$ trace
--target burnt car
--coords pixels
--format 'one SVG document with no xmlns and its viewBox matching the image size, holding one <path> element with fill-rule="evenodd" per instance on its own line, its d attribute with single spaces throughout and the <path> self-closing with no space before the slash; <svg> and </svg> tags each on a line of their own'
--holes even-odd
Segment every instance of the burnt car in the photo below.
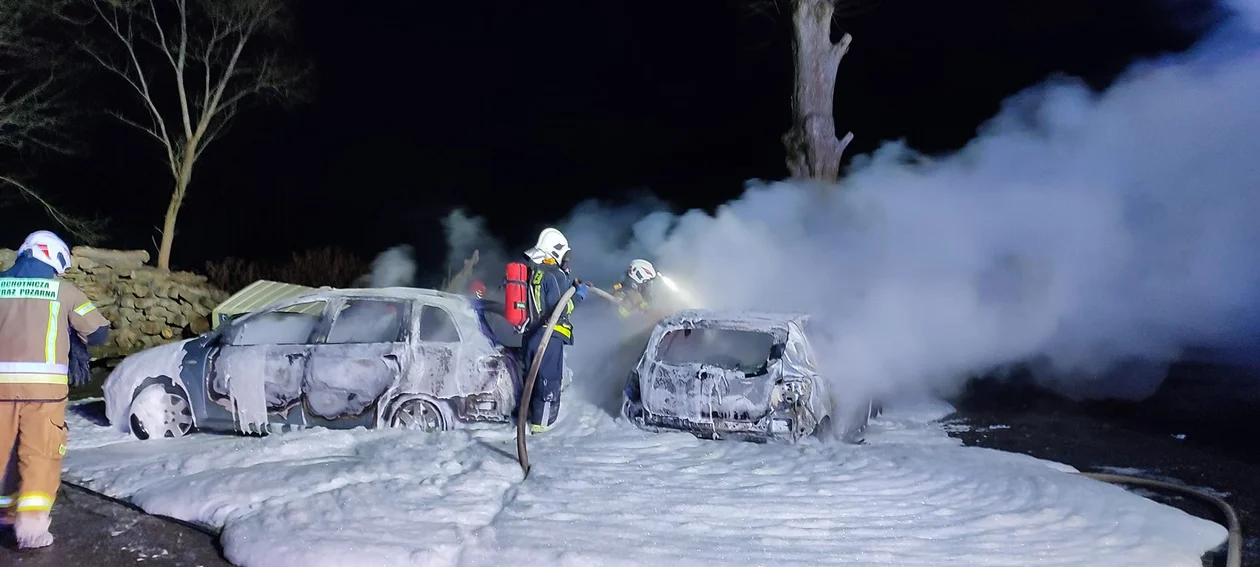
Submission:
<svg viewBox="0 0 1260 567">
<path fill-rule="evenodd" d="M 845 441 L 856 442 L 879 407 L 871 399 L 853 400 L 843 408 L 836 408 L 829 388 L 833 385 L 819 375 L 816 359 L 805 332 L 808 314 L 702 310 L 685 310 L 659 321 L 649 335 L 641 357 L 629 376 L 623 393 L 622 416 L 637 426 L 652 431 L 673 430 L 690 432 L 700 438 L 795 442 L 834 426 Z"/>
<path fill-rule="evenodd" d="M 418 288 L 386 288 L 382 289 L 323 289 L 285 298 L 259 310 L 225 322 L 215 330 L 195 338 L 151 348 L 127 357 L 110 375 L 103 386 L 109 423 L 140 438 L 181 436 L 192 430 L 257 433 L 317 426 L 336 429 L 402 427 L 431 431 L 451 429 L 474 422 L 511 423 L 521 388 L 521 352 L 501 340 L 489 326 L 481 301 L 464 296 Z"/>
</svg>

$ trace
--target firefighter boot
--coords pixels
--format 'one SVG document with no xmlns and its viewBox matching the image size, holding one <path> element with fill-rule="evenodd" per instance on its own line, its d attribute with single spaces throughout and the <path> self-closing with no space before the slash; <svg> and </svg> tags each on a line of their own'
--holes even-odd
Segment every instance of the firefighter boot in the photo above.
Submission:
<svg viewBox="0 0 1260 567">
<path fill-rule="evenodd" d="M 50 522 L 50 516 L 48 512 L 23 512 L 18 514 L 14 529 L 19 549 L 30 549 L 50 546 L 54 540 L 54 536 L 49 532 Z"/>
</svg>

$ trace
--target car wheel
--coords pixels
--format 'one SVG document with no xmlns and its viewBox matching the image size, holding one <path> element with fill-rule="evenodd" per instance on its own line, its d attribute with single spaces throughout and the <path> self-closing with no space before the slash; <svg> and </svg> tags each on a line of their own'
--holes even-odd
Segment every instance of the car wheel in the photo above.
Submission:
<svg viewBox="0 0 1260 567">
<path fill-rule="evenodd" d="M 436 405 L 425 400 L 417 399 L 404 402 L 395 413 L 392 419 L 392 427 L 428 432 L 442 431 L 444 421 L 440 411 Z"/>
<path fill-rule="evenodd" d="M 137 438 L 144 440 L 155 437 L 162 438 L 178 438 L 187 434 L 193 429 L 193 415 L 187 396 L 181 388 L 164 380 L 144 387 L 137 391 L 131 404 L 129 417 L 130 429 Z"/>
<path fill-rule="evenodd" d="M 813 432 L 813 435 L 821 439 L 826 439 L 833 435 L 833 424 L 830 416 L 824 416 L 817 424 Z"/>
<path fill-rule="evenodd" d="M 866 429 L 869 423 L 870 415 L 873 410 L 873 403 L 868 401 L 868 407 L 864 411 L 858 408 L 853 413 L 851 418 L 841 433 L 843 440 L 850 443 L 859 443 L 862 439 L 862 435 Z"/>
</svg>

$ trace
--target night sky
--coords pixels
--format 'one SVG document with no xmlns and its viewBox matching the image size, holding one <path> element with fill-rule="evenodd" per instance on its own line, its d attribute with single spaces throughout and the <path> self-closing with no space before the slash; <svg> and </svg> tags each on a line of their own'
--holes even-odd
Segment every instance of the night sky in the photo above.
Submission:
<svg viewBox="0 0 1260 567">
<path fill-rule="evenodd" d="M 749 178 L 776 179 L 786 175 L 780 137 L 788 127 L 791 78 L 789 14 L 772 9 L 753 10 L 747 2 L 639 2 L 572 0 L 545 2 L 419 2 L 412 0 L 309 0 L 300 7 L 297 41 L 316 66 L 310 103 L 292 110 L 269 106 L 239 115 L 231 130 L 201 157 L 181 216 L 173 264 L 197 270 L 206 260 L 230 255 L 262 259 L 285 258 L 293 251 L 329 245 L 345 246 L 367 257 L 394 243 L 413 243 L 424 260 L 440 261 L 443 248 L 438 220 L 457 205 L 488 218 L 492 230 L 520 245 L 584 198 L 628 199 L 637 191 L 650 191 L 681 208 L 712 207 L 739 194 Z M 840 23 L 855 39 L 838 75 L 837 125 L 857 134 L 846 158 L 870 151 L 882 141 L 903 138 L 921 151 L 942 152 L 962 146 L 1005 97 L 1056 72 L 1079 76 L 1101 88 L 1135 58 L 1185 49 L 1212 17 L 1206 8 L 1188 1 L 1092 0 L 885 0 L 876 10 Z M 105 117 L 79 124 L 88 154 L 49 160 L 39 170 L 42 189 L 72 212 L 110 216 L 109 246 L 154 249 L 171 184 L 156 143 Z M 25 232 L 48 224 L 19 207 L 7 209 L 3 237 L 15 247 Z M 118 79 L 104 75 L 84 98 L 99 107 L 127 98 Z"/>
</svg>

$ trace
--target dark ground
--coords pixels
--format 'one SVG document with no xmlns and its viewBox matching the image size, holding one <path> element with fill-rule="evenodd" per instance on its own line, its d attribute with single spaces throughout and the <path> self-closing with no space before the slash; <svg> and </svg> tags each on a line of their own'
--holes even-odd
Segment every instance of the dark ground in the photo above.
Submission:
<svg viewBox="0 0 1260 567">
<path fill-rule="evenodd" d="M 64 486 L 59 492 L 54 510 L 52 531 L 56 537 L 53 547 L 37 550 L 13 551 L 12 531 L 5 530 L 0 537 L 4 545 L 0 552 L 0 565 L 28 567 L 106 567 L 143 565 L 147 566 L 194 567 L 228 566 L 218 551 L 216 537 L 159 517 L 149 515 L 117 502 L 71 486 Z"/>
<path fill-rule="evenodd" d="M 1226 371 L 1219 368 L 1182 366 L 1153 398 L 1141 404 L 1104 403 L 1076 404 L 1033 389 L 989 382 L 977 382 L 956 405 L 959 411 L 945 420 L 948 424 L 969 426 L 952 433 L 966 444 L 1016 452 L 1069 464 L 1083 471 L 1107 472 L 1104 467 L 1138 469 L 1143 472 L 1120 472 L 1216 490 L 1235 508 L 1241 519 L 1246 540 L 1243 565 L 1260 567 L 1260 540 L 1254 536 L 1260 513 L 1260 452 L 1254 451 L 1260 429 L 1251 416 L 1260 415 L 1260 405 L 1237 393 L 1260 383 L 1260 371 Z M 215 536 L 170 519 L 147 515 L 128 506 L 75 487 L 64 487 L 58 496 L 53 527 L 57 540 L 52 548 L 26 552 L 13 552 L 11 534 L 0 535 L 0 566 L 46 567 L 143 565 L 181 567 L 231 565 L 222 559 Z M 1159 494 L 1136 489 L 1141 494 L 1223 524 L 1213 507 L 1175 495 Z M 1223 548 L 1204 557 L 1204 565 L 1224 565 Z M 99 384 L 96 390 L 85 389 L 79 396 L 99 396 Z"/>
</svg>

